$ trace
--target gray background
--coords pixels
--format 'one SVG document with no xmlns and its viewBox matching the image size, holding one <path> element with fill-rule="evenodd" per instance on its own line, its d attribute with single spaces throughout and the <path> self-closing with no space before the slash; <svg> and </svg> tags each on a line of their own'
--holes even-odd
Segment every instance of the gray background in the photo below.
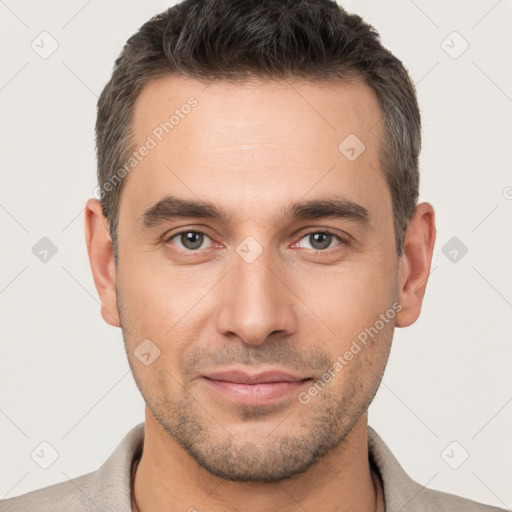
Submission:
<svg viewBox="0 0 512 512">
<path fill-rule="evenodd" d="M 14 496 L 97 469 L 131 427 L 143 419 L 143 404 L 128 367 L 120 331 L 103 322 L 85 248 L 83 207 L 95 187 L 94 126 L 97 100 L 125 40 L 149 18 L 173 3 L 158 1 L 85 0 L 59 1 L 0 0 L 0 38 L 3 62 L 0 69 L 1 153 L 0 223 L 1 227 L 0 309 L 2 332 L 0 367 L 0 498 Z M 512 206 L 511 144 L 512 138 L 511 1 L 351 0 L 341 4 L 366 18 L 381 34 L 384 44 L 404 62 L 416 83 L 423 116 L 423 135 L 421 199 L 432 202 L 437 211 L 438 237 L 422 317 L 413 327 L 397 330 L 388 368 L 370 411 L 370 423 L 386 441 L 408 473 L 423 485 L 503 507 L 512 508 L 512 385 L 512 312 L 512 245 L 510 233 Z M 40 442 L 50 443 L 59 457 L 45 470 L 30 457 L 41 450 Z M 41 262 L 47 243 L 46 236 L 58 251 Z M 47 458 L 52 450 L 42 445 Z M 59 47 L 49 56 L 53 44 Z"/>
</svg>

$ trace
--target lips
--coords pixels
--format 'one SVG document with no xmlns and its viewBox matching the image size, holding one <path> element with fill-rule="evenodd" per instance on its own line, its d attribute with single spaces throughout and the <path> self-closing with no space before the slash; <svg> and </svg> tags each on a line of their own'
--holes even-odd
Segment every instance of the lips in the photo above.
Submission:
<svg viewBox="0 0 512 512">
<path fill-rule="evenodd" d="M 209 389 L 221 394 L 224 398 L 240 404 L 251 405 L 262 405 L 271 403 L 287 397 L 304 386 L 311 380 L 310 378 L 278 370 L 273 370 L 256 373 L 250 373 L 240 370 L 229 370 L 217 372 L 209 373 L 201 377 Z"/>
<path fill-rule="evenodd" d="M 281 371 L 268 371 L 252 374 L 237 370 L 228 371 L 216 372 L 205 375 L 205 377 L 213 380 L 244 384 L 258 384 L 265 383 L 288 382 L 295 382 L 304 380 L 304 377 Z"/>
</svg>

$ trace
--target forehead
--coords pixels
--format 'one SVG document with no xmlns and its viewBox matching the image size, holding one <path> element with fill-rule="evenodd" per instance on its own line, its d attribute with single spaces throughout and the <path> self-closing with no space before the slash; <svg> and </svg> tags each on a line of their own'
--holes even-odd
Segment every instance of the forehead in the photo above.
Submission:
<svg viewBox="0 0 512 512">
<path fill-rule="evenodd" d="M 143 208 L 166 194 L 179 195 L 190 198 L 212 198 L 229 204 L 229 198 L 236 199 L 237 208 L 259 198 L 260 205 L 274 204 L 279 208 L 283 203 L 311 194 L 336 191 L 359 202 L 370 202 L 388 188 L 379 167 L 379 151 L 382 134 L 382 118 L 376 95 L 361 79 L 344 82 L 253 81 L 243 83 L 215 82 L 206 83 L 180 76 L 170 76 L 148 82 L 136 102 L 132 127 L 136 151 L 145 153 L 129 173 L 122 196 L 129 198 L 131 208 Z M 144 146 L 152 147 L 146 151 L 138 151 Z"/>
<path fill-rule="evenodd" d="M 260 143 L 307 142 L 311 145 L 322 140 L 325 144 L 337 142 L 344 134 L 355 133 L 369 142 L 380 135 L 380 123 L 381 115 L 376 95 L 360 78 L 334 82 L 287 81 L 255 79 L 241 83 L 221 81 L 207 83 L 181 76 L 169 76 L 164 78 L 149 81 L 136 100 L 133 125 L 133 130 L 139 143 L 144 142 L 140 137 L 158 130 L 159 123 L 171 122 L 171 130 L 162 134 L 164 138 L 172 133 L 172 138 L 178 142 L 188 141 L 198 142 L 182 122 L 188 117 L 193 118 L 195 127 L 206 129 L 200 134 L 196 133 L 203 145 L 208 144 L 210 134 L 216 145 L 221 136 L 226 146 L 232 141 L 239 145 L 241 137 L 248 137 L 247 142 Z M 197 105 L 189 107 L 192 102 Z"/>
</svg>

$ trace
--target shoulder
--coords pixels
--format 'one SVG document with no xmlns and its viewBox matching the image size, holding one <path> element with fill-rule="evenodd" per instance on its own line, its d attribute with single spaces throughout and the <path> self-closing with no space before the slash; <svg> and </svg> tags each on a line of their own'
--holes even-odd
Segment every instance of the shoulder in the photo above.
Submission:
<svg viewBox="0 0 512 512">
<path fill-rule="evenodd" d="M 0 501 L 0 512 L 89 512 L 108 511 L 127 512 L 131 511 L 131 471 L 133 463 L 142 453 L 144 438 L 144 423 L 140 423 L 129 431 L 101 467 L 95 471 L 12 498 Z"/>
<path fill-rule="evenodd" d="M 432 508 L 427 510 L 433 510 L 447 512 L 458 512 L 462 511 L 467 512 L 504 512 L 505 509 L 496 507 L 473 501 L 463 497 L 452 494 L 431 489 L 424 488 L 424 490 L 419 493 L 418 497 L 428 503 L 432 504 Z"/>
<path fill-rule="evenodd" d="M 383 488 L 386 512 L 502 512 L 506 510 L 470 500 L 460 496 L 427 488 L 414 480 L 407 474 L 384 441 L 372 427 L 368 426 L 368 449 L 370 461 L 379 474 Z"/>
<path fill-rule="evenodd" d="M 94 473 L 90 473 L 68 481 L 62 482 L 15 497 L 0 501 L 0 512 L 86 512 L 90 512 L 87 495 L 87 490 L 93 477 Z"/>
</svg>

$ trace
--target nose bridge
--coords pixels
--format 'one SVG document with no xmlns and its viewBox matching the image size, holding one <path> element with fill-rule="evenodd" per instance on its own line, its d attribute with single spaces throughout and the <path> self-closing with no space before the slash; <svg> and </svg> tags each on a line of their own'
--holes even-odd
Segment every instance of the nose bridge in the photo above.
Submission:
<svg viewBox="0 0 512 512">
<path fill-rule="evenodd" d="M 282 331 L 290 334 L 295 328 L 296 321 L 289 292 L 280 279 L 276 259 L 268 248 L 264 249 L 249 236 L 237 248 L 233 256 L 232 270 L 229 274 L 229 279 L 224 288 L 220 300 L 217 313 L 217 328 L 224 336 L 234 332 L 245 343 L 253 345 L 263 344 L 273 331 Z"/>
</svg>

